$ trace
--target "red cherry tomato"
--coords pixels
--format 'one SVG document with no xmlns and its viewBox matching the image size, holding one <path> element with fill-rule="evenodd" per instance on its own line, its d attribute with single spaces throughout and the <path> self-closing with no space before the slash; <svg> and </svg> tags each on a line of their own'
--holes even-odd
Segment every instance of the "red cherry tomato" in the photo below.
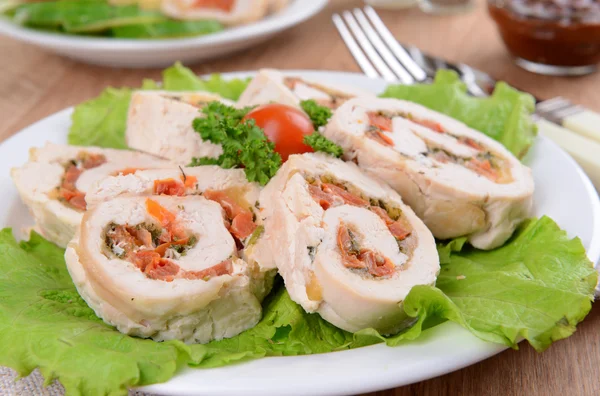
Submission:
<svg viewBox="0 0 600 396">
<path fill-rule="evenodd" d="M 304 136 L 312 134 L 315 130 L 309 117 L 302 111 L 293 107 L 281 104 L 266 104 L 258 107 L 247 114 L 243 120 L 251 119 L 255 120 L 257 126 L 263 129 L 268 139 L 275 144 L 275 151 L 280 154 L 284 163 L 291 154 L 300 154 L 314 151 L 311 147 L 303 143 Z"/>
</svg>

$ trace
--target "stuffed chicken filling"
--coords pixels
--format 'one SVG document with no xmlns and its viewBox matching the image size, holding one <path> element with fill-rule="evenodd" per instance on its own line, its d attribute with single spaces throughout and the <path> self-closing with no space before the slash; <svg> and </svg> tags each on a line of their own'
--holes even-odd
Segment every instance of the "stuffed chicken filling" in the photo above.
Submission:
<svg viewBox="0 0 600 396">
<path fill-rule="evenodd" d="M 83 172 L 90 169 L 95 168 L 107 162 L 106 156 L 82 151 L 80 151 L 75 158 L 64 164 L 64 173 L 60 184 L 56 189 L 56 198 L 71 208 L 82 211 L 86 211 L 85 193 L 77 189 L 76 185 L 77 181 Z"/>
<path fill-rule="evenodd" d="M 257 227 L 254 214 L 250 209 L 249 205 L 243 198 L 243 189 L 239 188 L 229 188 L 225 190 L 205 190 L 203 193 L 197 192 L 207 199 L 219 203 L 224 211 L 224 219 L 226 227 L 236 241 L 241 250 L 244 246 L 242 241 L 253 234 Z M 161 195 L 182 196 L 190 194 L 190 190 L 198 190 L 197 179 L 195 176 L 187 176 L 182 172 L 179 180 L 171 178 L 158 180 L 154 180 L 154 194 Z"/>
<path fill-rule="evenodd" d="M 452 133 L 439 123 L 431 120 L 417 118 L 410 113 L 379 111 L 371 111 L 367 113 L 369 124 L 366 136 L 383 145 L 394 147 L 395 143 L 391 136 L 393 132 L 392 119 L 396 117 L 403 118 L 437 133 L 442 134 L 452 139 L 457 143 L 475 150 L 476 154 L 472 156 L 463 156 L 454 154 L 434 141 L 419 135 L 425 144 L 426 150 L 422 155 L 442 164 L 452 163 L 466 168 L 495 183 L 503 184 L 512 182 L 512 177 L 506 161 L 499 155 L 485 147 L 485 145 L 469 137 Z"/>
<path fill-rule="evenodd" d="M 184 270 L 174 261 L 186 255 L 190 249 L 195 247 L 198 241 L 198 237 L 181 225 L 175 214 L 171 212 L 152 199 L 146 199 L 146 210 L 154 221 L 135 225 L 110 223 L 105 230 L 105 255 L 109 258 L 118 258 L 130 262 L 150 279 L 171 282 L 177 278 L 207 280 L 213 277 L 232 273 L 232 259 L 225 260 L 211 267 L 198 271 Z"/>
<path fill-rule="evenodd" d="M 307 178 L 309 192 L 314 201 L 318 203 L 325 212 L 344 205 L 361 208 L 369 211 L 378 216 L 397 243 L 398 253 L 410 255 L 416 243 L 411 238 L 412 229 L 407 220 L 403 218 L 401 209 L 382 200 L 370 199 L 354 189 L 349 185 L 339 182 L 328 176 L 324 176 L 320 178 Z M 391 259 L 375 249 L 366 247 L 363 242 L 365 237 L 360 230 L 359 224 L 351 224 L 340 219 L 336 236 L 337 242 L 336 244 L 342 258 L 343 265 L 348 269 L 377 278 L 386 278 L 391 276 L 396 272 L 396 267 Z"/>
</svg>

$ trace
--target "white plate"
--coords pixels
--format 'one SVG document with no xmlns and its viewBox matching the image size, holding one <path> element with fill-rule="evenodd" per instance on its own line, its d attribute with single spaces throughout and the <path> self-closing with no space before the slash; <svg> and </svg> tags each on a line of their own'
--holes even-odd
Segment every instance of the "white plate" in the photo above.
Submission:
<svg viewBox="0 0 600 396">
<path fill-rule="evenodd" d="M 287 8 L 256 23 L 224 30 L 220 32 L 191 38 L 139 40 L 76 36 L 42 31 L 24 27 L 16 24 L 6 17 L 0 17 L 0 33 L 44 48 L 71 58 L 93 64 L 117 67 L 166 67 L 178 61 L 188 64 L 212 58 L 253 46 L 267 40 L 282 31 L 303 22 L 316 14 L 327 4 L 327 0 L 294 0 Z"/>
<path fill-rule="evenodd" d="M 273 357 L 215 369 L 186 369 L 168 382 L 146 387 L 142 390 L 167 395 L 300 395 L 327 395 L 356 394 L 404 385 L 441 375 L 481 361 L 504 350 L 503 346 L 482 341 L 454 323 L 448 322 L 424 332 L 419 339 L 394 348 L 378 345 L 353 350 L 317 355 L 290 357 Z M 600 200 L 590 181 L 573 159 L 548 139 L 539 137 L 525 162 L 532 167 L 536 185 L 534 216 L 549 215 L 572 236 L 580 237 L 592 261 L 596 263 L 600 255 Z M 71 109 L 67 109 L 34 124 L 0 145 L 0 169 L 5 169 L 0 182 L 4 205 L 0 206 L 0 225 L 19 228 L 32 223 L 8 175 L 8 168 L 25 163 L 31 144 L 42 145 L 46 139 L 58 143 L 65 143 L 70 122 Z M 293 73 L 321 80 L 379 92 L 387 85 L 383 80 L 373 80 L 362 75 L 346 73 L 297 71 Z M 243 77 L 249 74 L 226 74 L 225 77 Z"/>
</svg>

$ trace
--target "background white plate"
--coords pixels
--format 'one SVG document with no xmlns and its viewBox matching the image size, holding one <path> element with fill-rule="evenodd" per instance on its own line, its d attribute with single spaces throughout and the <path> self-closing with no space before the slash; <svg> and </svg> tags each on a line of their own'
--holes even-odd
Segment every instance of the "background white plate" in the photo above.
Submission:
<svg viewBox="0 0 600 396">
<path fill-rule="evenodd" d="M 448 322 L 424 332 L 420 338 L 393 348 L 379 345 L 328 354 L 292 357 L 273 357 L 215 369 L 186 369 L 168 382 L 143 388 L 144 391 L 168 395 L 292 395 L 331 395 L 354 394 L 405 385 L 444 374 L 483 360 L 504 350 L 504 346 L 481 341 L 460 326 Z M 596 263 L 600 255 L 600 200 L 590 181 L 573 159 L 548 139 L 539 137 L 525 161 L 532 168 L 536 185 L 534 216 L 549 215 L 572 236 L 580 237 L 592 261 Z M 0 182 L 4 205 L 0 206 L 0 225 L 15 227 L 15 231 L 33 223 L 20 200 L 8 173 L 9 168 L 25 163 L 31 144 L 40 146 L 47 140 L 57 143 L 65 143 L 70 122 L 71 109 L 66 109 L 27 128 L 0 145 L 0 169 L 4 170 Z M 345 73 L 297 71 L 292 73 L 381 93 L 387 83 L 382 80 L 374 80 L 358 74 Z M 245 77 L 250 73 L 231 73 L 225 77 Z"/>
<path fill-rule="evenodd" d="M 141 40 L 92 37 L 60 34 L 27 28 L 14 23 L 6 17 L 0 17 L 0 33 L 44 48 L 71 58 L 93 64 L 117 67 L 166 67 L 178 61 L 188 64 L 212 58 L 253 46 L 267 40 L 282 31 L 303 22 L 316 14 L 327 4 L 327 0 L 294 0 L 289 6 L 280 12 L 255 23 L 243 26 L 227 29 L 221 32 L 191 38 Z"/>
</svg>

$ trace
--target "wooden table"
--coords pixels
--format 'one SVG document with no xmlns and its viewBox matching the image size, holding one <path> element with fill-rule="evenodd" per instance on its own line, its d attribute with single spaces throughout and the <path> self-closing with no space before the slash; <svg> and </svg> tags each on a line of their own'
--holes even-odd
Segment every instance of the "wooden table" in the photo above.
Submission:
<svg viewBox="0 0 600 396">
<path fill-rule="evenodd" d="M 520 351 L 508 351 L 473 366 L 435 379 L 372 395 L 530 395 L 600 395 L 600 306 L 596 305 L 575 335 L 554 345 L 546 352 L 539 354 L 523 343 Z M 524 71 L 513 65 L 496 32 L 495 27 L 485 11 L 485 3 L 479 2 L 475 10 L 467 14 L 443 17 L 426 15 L 415 9 L 393 12 L 381 12 L 382 17 L 401 42 L 413 44 L 434 55 L 442 56 L 451 61 L 460 61 L 481 69 L 522 89 L 544 98 L 560 95 L 600 112 L 600 74 L 578 78 L 560 78 L 539 76 Z M 0 141 L 31 123 L 59 110 L 95 96 L 106 86 L 139 85 L 143 78 L 160 78 L 159 70 L 137 70 L 113 69 L 84 65 L 5 38 L 0 38 Z M 362 1 L 346 0 L 333 0 L 320 15 L 267 43 L 229 58 L 193 66 L 197 73 L 221 72 L 237 70 L 250 70 L 263 67 L 360 71 L 330 23 L 331 13 L 361 5 Z"/>
</svg>

